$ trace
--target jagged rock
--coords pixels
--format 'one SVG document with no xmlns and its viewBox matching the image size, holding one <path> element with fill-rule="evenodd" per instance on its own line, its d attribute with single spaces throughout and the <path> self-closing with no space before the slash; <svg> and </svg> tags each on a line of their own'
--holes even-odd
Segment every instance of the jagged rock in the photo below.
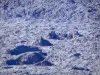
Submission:
<svg viewBox="0 0 100 75">
<path fill-rule="evenodd" d="M 73 38 L 73 34 L 69 33 L 70 34 L 64 34 L 64 37 L 68 39 L 72 39 Z"/>
<path fill-rule="evenodd" d="M 53 44 L 51 44 L 48 40 L 41 38 L 40 42 L 40 46 L 53 46 Z"/>
<path fill-rule="evenodd" d="M 59 35 L 57 35 L 53 30 L 50 34 L 49 32 L 49 39 L 61 40 L 60 39 Z"/>
</svg>

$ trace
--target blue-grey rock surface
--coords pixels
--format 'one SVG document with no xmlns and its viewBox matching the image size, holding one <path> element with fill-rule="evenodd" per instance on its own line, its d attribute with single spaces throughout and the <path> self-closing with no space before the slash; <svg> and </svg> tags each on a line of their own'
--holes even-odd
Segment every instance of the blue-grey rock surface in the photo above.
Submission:
<svg viewBox="0 0 100 75">
<path fill-rule="evenodd" d="M 100 0 L 0 0 L 0 75 L 100 75 Z"/>
</svg>

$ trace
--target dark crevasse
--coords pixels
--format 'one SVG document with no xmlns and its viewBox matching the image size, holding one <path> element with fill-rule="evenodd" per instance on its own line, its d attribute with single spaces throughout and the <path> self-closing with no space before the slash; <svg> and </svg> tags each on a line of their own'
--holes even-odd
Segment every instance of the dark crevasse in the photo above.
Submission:
<svg viewBox="0 0 100 75">
<path fill-rule="evenodd" d="M 11 66 L 7 66 L 3 67 L 5 69 L 9 69 L 14 67 Z"/>
<path fill-rule="evenodd" d="M 42 46 L 53 46 L 53 44 L 51 44 L 48 40 L 41 38 L 40 43 L 39 45 Z"/>
<path fill-rule="evenodd" d="M 79 53 L 75 53 L 74 56 L 77 57 L 81 56 L 81 54 Z"/>
<path fill-rule="evenodd" d="M 37 47 L 33 47 L 21 45 L 22 46 L 19 46 L 14 49 L 9 51 L 10 54 L 13 55 L 18 55 L 22 53 L 29 52 L 40 51 L 38 52 L 42 51 Z"/>
<path fill-rule="evenodd" d="M 74 67 L 71 69 L 76 70 L 87 71 L 91 71 L 89 69 L 81 67 Z"/>
</svg>

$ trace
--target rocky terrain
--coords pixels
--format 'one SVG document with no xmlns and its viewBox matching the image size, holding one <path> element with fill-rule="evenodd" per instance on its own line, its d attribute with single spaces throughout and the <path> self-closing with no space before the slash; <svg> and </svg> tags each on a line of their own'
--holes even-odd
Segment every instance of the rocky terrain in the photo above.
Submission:
<svg viewBox="0 0 100 75">
<path fill-rule="evenodd" d="M 98 0 L 0 0 L 0 75 L 100 75 L 100 1 Z"/>
</svg>

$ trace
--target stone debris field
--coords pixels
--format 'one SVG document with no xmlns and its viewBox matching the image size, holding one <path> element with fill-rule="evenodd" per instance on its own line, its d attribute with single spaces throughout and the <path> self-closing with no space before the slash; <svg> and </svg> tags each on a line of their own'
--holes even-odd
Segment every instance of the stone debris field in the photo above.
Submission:
<svg viewBox="0 0 100 75">
<path fill-rule="evenodd" d="M 0 0 L 0 75 L 100 75 L 100 0 Z"/>
</svg>

